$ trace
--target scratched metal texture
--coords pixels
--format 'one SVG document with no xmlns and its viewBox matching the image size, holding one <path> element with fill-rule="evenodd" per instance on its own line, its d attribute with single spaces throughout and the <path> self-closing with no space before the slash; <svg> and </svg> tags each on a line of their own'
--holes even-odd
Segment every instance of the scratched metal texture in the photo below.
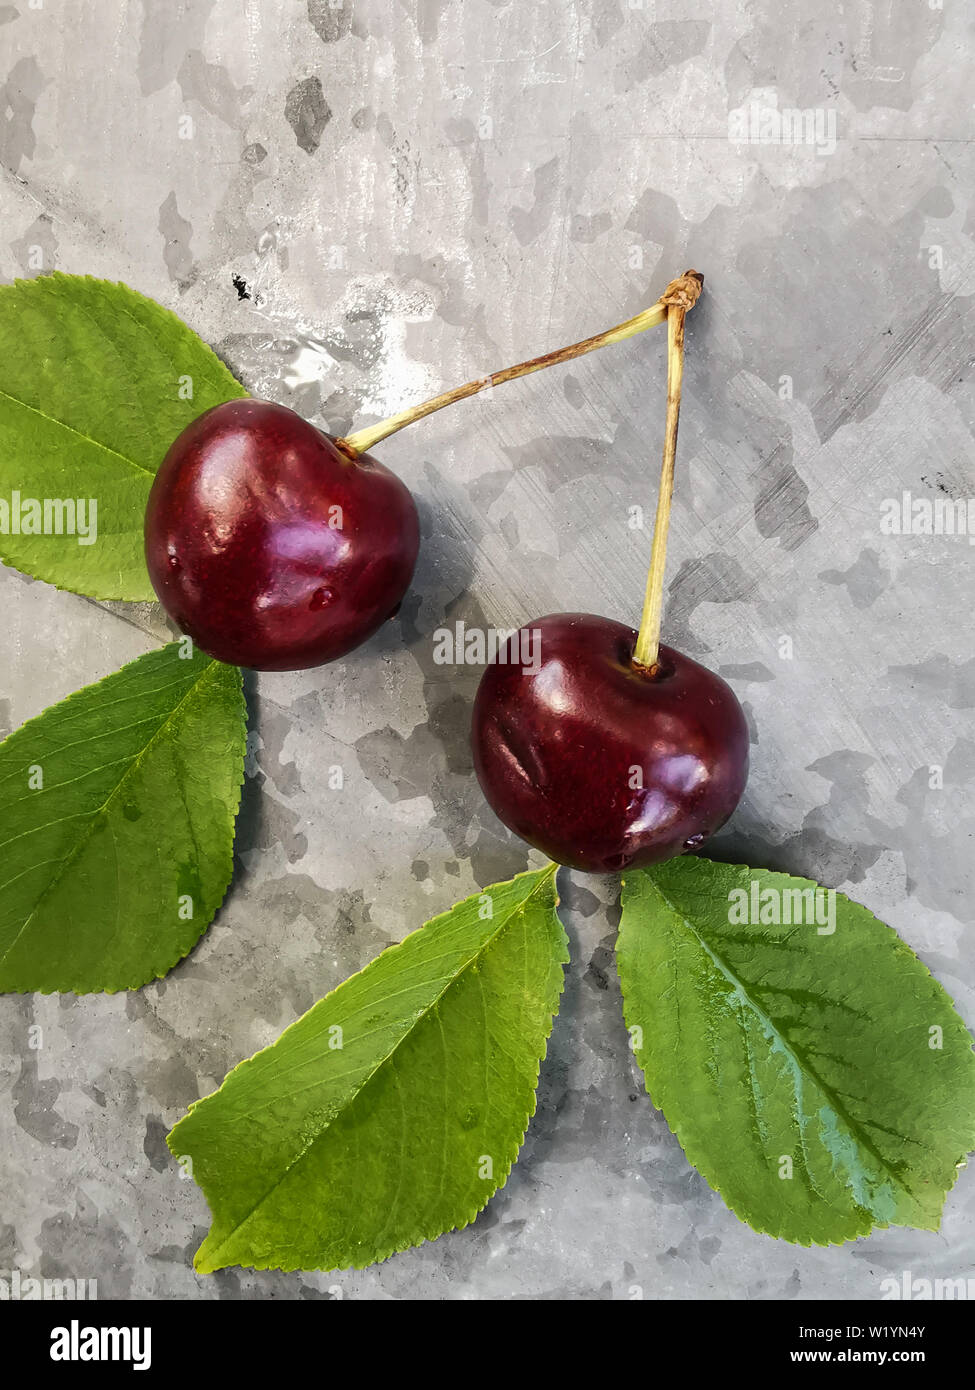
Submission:
<svg viewBox="0 0 975 1390">
<path fill-rule="evenodd" d="M 493 0 L 140 0 L 86 5 L 83 18 L 50 0 L 0 3 L 0 279 L 58 269 L 121 279 L 176 310 L 221 353 L 247 386 L 340 433 L 467 378 L 590 334 L 638 310 L 687 265 L 705 272 L 707 293 L 690 320 L 664 637 L 726 675 L 744 700 L 754 735 L 747 798 L 713 850 L 841 887 L 901 931 L 975 1023 L 972 870 L 975 675 L 972 550 L 966 537 L 884 534 L 883 499 L 973 496 L 973 147 L 971 137 L 972 20 L 962 3 L 721 4 L 607 0 L 524 6 Z M 802 1250 L 751 1233 L 693 1171 L 642 1091 L 622 1023 L 611 951 L 618 914 L 613 881 L 562 873 L 573 959 L 527 1142 L 511 1180 L 471 1228 L 356 1274 L 300 1276 L 232 1270 L 198 1280 L 190 1260 L 208 1222 L 203 1194 L 170 1161 L 163 1136 L 187 1106 L 352 971 L 458 897 L 537 861 L 491 817 L 472 778 L 466 724 L 479 669 L 437 665 L 432 634 L 446 621 L 507 628 L 551 610 L 578 608 L 636 621 L 642 596 L 663 420 L 664 336 L 655 333 L 444 412 L 376 450 L 414 489 L 423 515 L 423 558 L 399 618 L 348 660 L 316 671 L 248 680 L 252 730 L 233 891 L 196 952 L 164 981 L 127 996 L 0 998 L 0 1271 L 94 1279 L 104 1297 L 632 1298 L 879 1298 L 884 1277 L 975 1274 L 975 1179 L 963 1172 L 937 1235 L 893 1230 L 842 1248 Z M 167 638 L 159 609 L 90 603 L 4 569 L 0 733 Z M 819 144 L 747 140 L 784 107 L 808 111 Z M 27 1047 L 29 1025 L 42 1025 L 44 1048 Z M 333 765 L 344 768 L 345 790 L 328 789 Z"/>
</svg>

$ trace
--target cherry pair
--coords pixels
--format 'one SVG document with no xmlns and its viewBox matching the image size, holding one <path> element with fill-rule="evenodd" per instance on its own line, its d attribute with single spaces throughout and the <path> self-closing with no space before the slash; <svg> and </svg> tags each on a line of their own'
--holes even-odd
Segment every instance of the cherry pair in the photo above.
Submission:
<svg viewBox="0 0 975 1390">
<path fill-rule="evenodd" d="M 475 769 L 487 799 L 504 824 L 558 862 L 601 873 L 656 862 L 697 847 L 729 817 L 742 793 L 747 775 L 748 737 L 744 717 L 733 692 L 718 676 L 658 642 L 664 566 L 681 388 L 684 316 L 700 294 L 701 276 L 687 271 L 650 309 L 604 334 L 476 381 L 346 438 L 332 439 L 283 406 L 252 399 L 230 401 L 201 415 L 172 444 L 153 483 L 146 514 L 146 559 L 155 592 L 175 623 L 209 654 L 230 664 L 276 671 L 307 668 L 340 658 L 369 638 L 398 609 L 412 577 L 420 541 L 414 498 L 402 482 L 367 452 L 372 444 L 433 411 L 478 391 L 628 337 L 662 321 L 668 324 L 668 403 L 662 479 L 644 613 L 639 633 L 611 620 L 580 614 L 553 615 L 528 624 L 528 644 L 516 636 L 502 660 L 487 668 L 476 697 L 472 732 Z M 529 664 L 513 659 L 525 649 L 537 654 Z"/>
</svg>

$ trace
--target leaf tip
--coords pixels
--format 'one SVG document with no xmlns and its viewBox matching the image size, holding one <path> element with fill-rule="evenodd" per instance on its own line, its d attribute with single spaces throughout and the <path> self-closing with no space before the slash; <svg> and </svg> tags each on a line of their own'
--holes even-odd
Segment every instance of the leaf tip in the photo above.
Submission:
<svg viewBox="0 0 975 1390">
<path fill-rule="evenodd" d="M 220 1263 L 212 1261 L 205 1253 L 206 1242 L 205 1242 L 196 1253 L 193 1260 L 194 1271 L 198 1274 L 203 1276 L 214 1274 L 222 1267 Z"/>
</svg>

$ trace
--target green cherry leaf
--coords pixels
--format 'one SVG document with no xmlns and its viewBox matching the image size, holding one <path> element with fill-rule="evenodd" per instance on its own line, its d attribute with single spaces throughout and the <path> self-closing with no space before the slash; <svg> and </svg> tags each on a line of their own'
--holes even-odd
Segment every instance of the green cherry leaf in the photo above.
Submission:
<svg viewBox="0 0 975 1390">
<path fill-rule="evenodd" d="M 193 652 L 187 640 L 143 656 L 42 713 L 0 743 L 0 991 L 81 992 L 133 989 L 167 973 L 194 946 L 221 904 L 231 877 L 234 828 L 242 780 L 246 729 L 240 671 Z"/>
<path fill-rule="evenodd" d="M 975 1056 L 970 1035 L 946 993 L 903 941 L 863 907 L 806 879 L 692 858 L 681 858 L 624 876 L 622 919 L 617 951 L 626 1022 L 654 1104 L 661 1109 L 689 1159 L 738 1216 L 757 1231 L 804 1245 L 841 1243 L 891 1225 L 937 1230 L 945 1197 L 975 1140 Z"/>
<path fill-rule="evenodd" d="M 232 1265 L 289 1270 L 360 1268 L 470 1222 L 507 1179 L 534 1109 L 539 1068 L 561 993 L 567 945 L 558 917 L 554 864 L 468 898 L 392 947 L 312 1007 L 271 1046 L 236 1067 L 217 1092 L 194 1104 L 167 1138 L 172 1153 L 193 1172 L 210 1205 L 213 1226 L 195 1258 L 196 1269 L 204 1274 Z"/>
<path fill-rule="evenodd" d="M 212 406 L 248 394 L 206 344 L 170 311 L 123 285 L 87 277 L 56 273 L 0 287 L 0 560 L 33 577 L 97 599 L 145 600 L 154 598 L 143 555 L 143 518 L 152 479 L 170 444 L 189 422 Z"/>
</svg>

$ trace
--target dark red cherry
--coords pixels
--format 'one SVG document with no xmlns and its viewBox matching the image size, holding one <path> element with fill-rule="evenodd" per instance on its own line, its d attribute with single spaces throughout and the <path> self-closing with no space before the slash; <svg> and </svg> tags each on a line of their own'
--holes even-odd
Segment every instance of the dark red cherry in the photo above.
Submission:
<svg viewBox="0 0 975 1390">
<path fill-rule="evenodd" d="M 637 632 L 619 623 L 587 614 L 559 614 L 542 618 L 520 629 L 485 672 L 475 699 L 472 738 L 475 771 L 488 802 L 505 825 L 557 862 L 592 872 L 607 872 L 654 863 L 696 848 L 729 818 L 745 788 L 748 764 L 748 732 L 742 709 L 728 685 L 716 675 L 672 649 L 660 646 L 658 672 L 652 676 L 631 664 Z"/>
<path fill-rule="evenodd" d="M 195 419 L 170 447 L 151 488 L 145 523 L 146 559 L 153 588 L 172 619 L 206 653 L 228 663 L 265 670 L 303 669 L 334 660 L 361 644 L 398 608 L 412 576 L 419 547 L 418 517 L 411 493 L 398 478 L 366 453 L 352 459 L 329 437 L 284 406 L 246 398 L 219 405 Z"/>
</svg>

